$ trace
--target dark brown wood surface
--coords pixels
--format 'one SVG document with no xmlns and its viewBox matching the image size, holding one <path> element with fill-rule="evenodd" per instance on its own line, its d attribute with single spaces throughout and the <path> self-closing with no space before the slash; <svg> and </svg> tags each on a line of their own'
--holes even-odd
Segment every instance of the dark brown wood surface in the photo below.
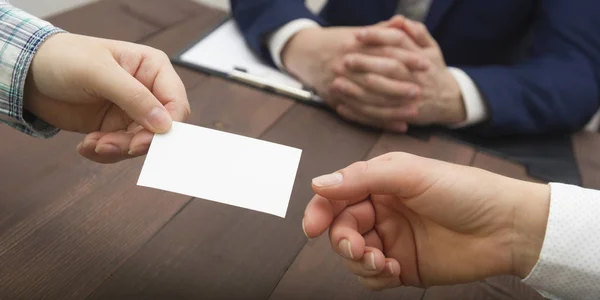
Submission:
<svg viewBox="0 0 600 300">
<path fill-rule="evenodd" d="M 308 241 L 303 235 L 300 224 L 305 206 L 312 196 L 310 181 L 313 177 L 341 168 L 351 163 L 393 151 L 402 151 L 459 164 L 475 166 L 515 178 L 536 181 L 528 176 L 524 167 L 474 150 L 468 146 L 435 136 L 426 141 L 399 134 L 382 133 L 346 123 L 329 112 L 183 68 L 176 68 L 187 88 L 192 111 L 190 123 L 301 148 L 303 153 L 287 216 L 283 219 L 212 202 L 135 186 L 144 158 L 107 166 L 94 164 L 77 156 L 75 146 L 83 136 L 64 132 L 49 140 L 32 139 L 4 126 L 0 128 L 3 144 L 0 153 L 5 158 L 0 174 L 0 299 L 432 299 L 542 299 L 538 294 L 513 277 L 500 277 L 465 285 L 427 289 L 402 288 L 375 293 L 363 289 L 331 250 L 326 236 Z M 147 44 L 174 55 L 222 20 L 226 13 L 185 0 L 104 0 L 50 18 L 53 23 L 71 32 Z M 572 137 L 585 187 L 600 188 L 600 136 L 596 134 L 579 134 Z"/>
</svg>

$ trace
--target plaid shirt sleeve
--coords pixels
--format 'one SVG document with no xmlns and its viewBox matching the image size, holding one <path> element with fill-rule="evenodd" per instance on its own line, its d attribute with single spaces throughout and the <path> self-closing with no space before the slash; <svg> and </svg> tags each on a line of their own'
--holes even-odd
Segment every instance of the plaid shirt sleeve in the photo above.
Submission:
<svg viewBox="0 0 600 300">
<path fill-rule="evenodd" d="M 12 6 L 4 0 L 0 0 L 0 121 L 25 133 L 33 136 L 47 138 L 56 134 L 59 130 L 23 109 L 23 100 L 25 84 L 29 68 L 33 58 L 38 48 L 48 37 L 63 31 L 42 20 Z"/>
</svg>

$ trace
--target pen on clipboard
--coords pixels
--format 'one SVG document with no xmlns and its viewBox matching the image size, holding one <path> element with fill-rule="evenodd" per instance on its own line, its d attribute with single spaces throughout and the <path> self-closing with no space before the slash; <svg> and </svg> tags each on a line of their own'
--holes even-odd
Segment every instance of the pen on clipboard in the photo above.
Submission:
<svg viewBox="0 0 600 300">
<path fill-rule="evenodd" d="M 243 68 L 235 67 L 233 71 L 227 75 L 231 78 L 253 86 L 263 89 L 269 89 L 277 93 L 285 95 L 294 98 L 305 101 L 316 102 L 322 102 L 321 98 L 312 92 L 304 89 L 292 87 L 287 85 L 271 81 L 249 73 Z"/>
</svg>

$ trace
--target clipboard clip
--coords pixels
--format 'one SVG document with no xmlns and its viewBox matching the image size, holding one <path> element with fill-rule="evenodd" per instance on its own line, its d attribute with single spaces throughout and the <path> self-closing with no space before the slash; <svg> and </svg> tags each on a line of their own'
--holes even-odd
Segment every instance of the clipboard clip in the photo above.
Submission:
<svg viewBox="0 0 600 300">
<path fill-rule="evenodd" d="M 304 89 L 292 87 L 279 83 L 270 81 L 255 75 L 250 74 L 244 68 L 235 67 L 228 75 L 230 78 L 255 87 L 294 98 L 302 101 L 313 102 L 322 102 L 321 98 L 310 91 Z"/>
</svg>

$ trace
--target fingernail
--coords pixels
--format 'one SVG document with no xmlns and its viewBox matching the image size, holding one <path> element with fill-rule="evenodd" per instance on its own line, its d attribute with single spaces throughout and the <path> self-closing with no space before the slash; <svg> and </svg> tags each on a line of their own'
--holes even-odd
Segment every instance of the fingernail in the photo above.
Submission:
<svg viewBox="0 0 600 300">
<path fill-rule="evenodd" d="M 132 156 L 136 156 L 141 154 L 147 152 L 149 148 L 149 145 L 142 145 L 129 150 L 128 153 L 128 154 Z"/>
<path fill-rule="evenodd" d="M 81 144 L 81 148 L 86 149 L 92 148 L 93 145 L 94 147 L 95 142 L 89 141 L 83 141 Z"/>
<path fill-rule="evenodd" d="M 365 260 L 363 263 L 364 266 L 366 270 L 368 270 L 372 271 L 376 270 L 375 259 L 374 253 L 372 252 L 365 254 Z"/>
<path fill-rule="evenodd" d="M 341 183 L 343 179 L 343 175 L 340 173 L 336 172 L 336 173 L 329 174 L 318 177 L 313 179 L 312 183 L 316 186 L 321 187 L 328 187 L 337 185 Z"/>
<path fill-rule="evenodd" d="M 76 150 L 79 152 L 82 148 L 83 142 L 81 142 L 76 146 Z"/>
<path fill-rule="evenodd" d="M 150 125 L 155 131 L 155 132 L 160 133 L 165 132 L 169 130 L 171 125 L 171 117 L 165 109 L 161 107 L 154 107 L 147 117 L 147 120 Z"/>
<path fill-rule="evenodd" d="M 394 270 L 393 265 L 391 262 L 388 262 L 387 265 L 388 271 L 391 272 L 389 273 L 393 275 L 394 274 Z"/>
<path fill-rule="evenodd" d="M 119 154 L 121 153 L 121 149 L 118 147 L 114 145 L 108 144 L 102 144 L 104 145 L 99 145 L 95 148 L 95 152 L 98 154 L 105 155 L 110 155 Z"/>
<path fill-rule="evenodd" d="M 343 256 L 349 259 L 354 259 L 354 257 L 352 253 L 351 245 L 349 241 L 350 240 L 344 239 L 339 242 L 338 246 Z"/>
<path fill-rule="evenodd" d="M 304 219 L 302 219 L 302 228 L 304 235 L 308 238 L 310 238 L 306 232 Z"/>
</svg>

